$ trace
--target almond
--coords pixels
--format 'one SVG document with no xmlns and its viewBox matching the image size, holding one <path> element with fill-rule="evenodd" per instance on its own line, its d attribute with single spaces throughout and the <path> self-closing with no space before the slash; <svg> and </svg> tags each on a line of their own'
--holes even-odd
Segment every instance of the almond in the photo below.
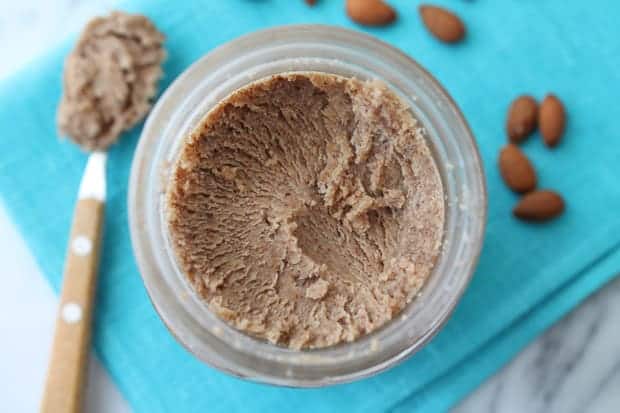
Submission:
<svg viewBox="0 0 620 413">
<path fill-rule="evenodd" d="M 538 108 L 537 103 L 533 97 L 527 95 L 523 95 L 515 99 L 512 103 L 509 109 L 506 124 L 506 128 L 508 136 L 511 142 L 518 143 L 522 141 L 534 131 L 536 127 L 538 114 Z"/>
<path fill-rule="evenodd" d="M 305 3 L 310 6 L 314 6 L 316 2 L 316 0 L 305 0 Z"/>
<path fill-rule="evenodd" d="M 564 106 L 558 98 L 552 94 L 548 94 L 545 98 L 540 106 L 539 113 L 539 124 L 541 133 L 545 144 L 549 147 L 553 147 L 558 144 L 564 132 L 566 120 Z"/>
<path fill-rule="evenodd" d="M 349 17 L 356 23 L 367 26 L 382 26 L 392 23 L 397 17 L 396 11 L 382 0 L 346 0 L 346 11 Z"/>
<path fill-rule="evenodd" d="M 545 221 L 560 215 L 564 209 L 564 199 L 558 194 L 549 190 L 540 190 L 525 195 L 515 207 L 513 212 L 516 217 L 523 220 L 534 221 Z"/>
<path fill-rule="evenodd" d="M 524 153 L 515 144 L 508 144 L 500 151 L 499 162 L 499 166 L 500 172 L 505 182 L 509 188 L 518 193 L 523 193 L 531 191 L 535 189 L 537 182 L 536 173 L 531 163 Z"/>
<path fill-rule="evenodd" d="M 427 5 L 421 5 L 419 8 L 419 12 L 424 23 L 427 28 L 435 37 L 444 42 L 449 43 L 454 43 L 462 40 L 465 35 L 466 30 L 464 25 L 460 18 L 453 13 L 443 8 Z"/>
</svg>

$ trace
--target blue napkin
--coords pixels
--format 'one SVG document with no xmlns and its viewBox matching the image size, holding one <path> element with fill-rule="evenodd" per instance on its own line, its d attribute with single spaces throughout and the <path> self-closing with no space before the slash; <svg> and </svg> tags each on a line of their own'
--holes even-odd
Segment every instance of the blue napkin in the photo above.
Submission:
<svg viewBox="0 0 620 413">
<path fill-rule="evenodd" d="M 168 37 L 165 87 L 196 59 L 221 44 L 243 34 L 275 25 L 313 22 L 351 27 L 369 32 L 398 47 L 429 69 L 444 85 L 460 105 L 478 140 L 489 185 L 489 221 L 484 248 L 476 275 L 448 325 L 430 344 L 408 361 L 380 375 L 360 382 L 323 389 L 305 390 L 272 387 L 234 379 L 203 364 L 186 352 L 168 333 L 150 304 L 132 256 L 127 223 L 126 196 L 129 166 L 140 128 L 136 128 L 111 149 L 108 172 L 109 192 L 93 346 L 135 412 L 213 412 L 268 411 L 322 412 L 445 411 L 516 354 L 525 344 L 620 270 L 620 140 L 618 136 L 620 67 L 619 3 L 613 0 L 518 2 L 479 1 L 475 2 L 434 1 L 454 9 L 468 25 L 468 37 L 461 45 L 446 46 L 431 38 L 421 24 L 414 1 L 390 1 L 400 12 L 398 23 L 387 28 L 361 29 L 346 19 L 341 1 L 321 1 L 312 9 L 299 0 L 234 0 L 206 2 L 141 1 L 125 5 L 125 10 L 147 14 Z M 55 112 L 60 93 L 62 62 L 72 43 L 67 43 L 0 84 L 0 195 L 55 290 L 59 288 L 72 209 L 86 158 L 73 144 L 57 139 Z M 504 123 L 507 106 L 515 96 L 528 92 L 540 99 L 551 90 L 566 103 L 569 121 L 564 141 L 553 152 L 543 147 L 537 134 L 522 146 L 537 167 L 541 187 L 556 189 L 566 197 L 567 209 L 561 218 L 539 226 L 518 222 L 509 212 L 517 199 L 502 183 L 496 167 L 497 152 L 505 141 Z"/>
</svg>

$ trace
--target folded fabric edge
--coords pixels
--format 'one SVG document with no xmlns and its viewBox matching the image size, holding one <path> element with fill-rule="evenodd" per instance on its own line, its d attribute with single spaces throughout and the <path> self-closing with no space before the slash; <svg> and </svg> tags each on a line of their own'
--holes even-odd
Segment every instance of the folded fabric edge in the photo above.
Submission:
<svg viewBox="0 0 620 413">
<path fill-rule="evenodd" d="M 429 384 L 425 390 L 419 391 L 397 403 L 388 412 L 395 413 L 416 411 L 433 412 L 443 412 L 458 403 L 487 379 L 506 365 L 535 338 L 576 307 L 591 294 L 619 275 L 620 261 L 620 245 L 616 245 L 606 254 L 586 269 L 578 274 L 577 278 L 565 284 L 532 309 L 490 340 L 486 344 L 454 366 L 446 373 Z M 475 364 L 477 368 L 473 369 L 466 364 Z"/>
<path fill-rule="evenodd" d="M 492 328 L 487 338 L 474 344 L 471 351 L 454 360 L 451 366 L 447 366 L 439 371 L 433 371 L 427 379 L 426 383 L 411 389 L 402 396 L 399 400 L 403 400 L 420 391 L 429 384 L 439 379 L 450 372 L 455 365 L 459 365 L 475 355 L 479 348 L 483 348 L 490 342 L 501 335 L 522 319 L 532 312 L 533 309 L 538 307 L 555 294 L 577 280 L 584 274 L 589 272 L 608 257 L 620 249 L 620 240 L 617 240 L 613 245 L 597 249 L 597 255 L 581 266 L 576 270 L 568 271 L 572 264 L 559 266 L 553 271 L 562 271 L 568 274 L 563 282 L 547 290 L 542 294 L 533 299 L 530 305 L 518 311 L 510 319 L 502 319 L 502 325 L 497 328 Z M 600 239 L 607 239 L 613 234 L 617 234 L 620 227 L 617 226 L 612 228 L 607 228 L 598 235 L 598 242 L 594 241 L 597 245 L 600 244 Z M 617 268 L 609 273 L 611 277 L 618 268 Z M 481 320 L 484 325 L 487 321 Z"/>
</svg>

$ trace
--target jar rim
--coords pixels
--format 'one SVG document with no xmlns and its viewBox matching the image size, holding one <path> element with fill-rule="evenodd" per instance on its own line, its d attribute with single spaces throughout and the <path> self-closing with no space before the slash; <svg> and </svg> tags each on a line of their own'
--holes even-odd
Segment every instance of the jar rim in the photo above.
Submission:
<svg viewBox="0 0 620 413">
<path fill-rule="evenodd" d="M 128 206 L 132 244 L 141 275 L 151 301 L 166 326 L 182 345 L 206 363 L 237 376 L 274 384 L 302 387 L 314 387 L 351 381 L 374 374 L 394 365 L 421 348 L 440 330 L 452 313 L 471 278 L 481 250 L 486 221 L 487 197 L 481 159 L 469 126 L 453 99 L 433 76 L 403 52 L 367 34 L 333 26 L 317 25 L 289 25 L 258 31 L 233 40 L 206 54 L 177 77 L 157 102 L 145 124 L 132 164 L 129 189 Z M 417 118 L 427 116 L 430 120 L 420 122 L 426 128 L 433 126 L 438 139 L 451 133 L 460 139 L 446 139 L 444 152 L 461 152 L 451 170 L 439 164 L 445 191 L 446 182 L 452 183 L 454 196 L 448 194 L 446 208 L 454 214 L 452 221 L 469 239 L 446 233 L 443 249 L 431 277 L 437 283 L 448 277 L 436 271 L 448 248 L 463 262 L 453 264 L 462 274 L 452 274 L 451 284 L 436 284 L 434 288 L 449 288 L 435 316 L 426 315 L 426 325 L 415 325 L 427 308 L 414 308 L 421 300 L 415 299 L 394 319 L 381 328 L 350 343 L 312 350 L 292 350 L 261 341 L 234 329 L 208 311 L 204 313 L 205 303 L 175 280 L 188 284 L 175 263 L 163 232 L 162 165 L 170 165 L 176 155 L 183 136 L 233 87 L 250 83 L 269 71 L 289 67 L 293 69 L 274 73 L 298 72 L 305 67 L 314 65 L 340 71 L 352 71 L 359 76 L 380 77 L 402 97 L 404 88 L 417 85 L 429 101 L 427 113 L 421 109 L 423 96 L 405 93 Z M 203 111 L 187 109 L 198 102 L 204 106 Z M 410 329 L 404 338 L 395 335 L 402 329 Z M 442 122 L 432 122 L 432 111 L 441 118 Z M 435 150 L 440 143 L 431 140 Z M 458 192 L 465 188 L 468 194 Z"/>
</svg>

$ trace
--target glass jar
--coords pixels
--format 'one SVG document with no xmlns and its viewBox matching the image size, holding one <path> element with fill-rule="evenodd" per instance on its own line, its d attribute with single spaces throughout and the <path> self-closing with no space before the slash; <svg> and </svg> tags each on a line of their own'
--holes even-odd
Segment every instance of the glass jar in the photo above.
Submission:
<svg viewBox="0 0 620 413">
<path fill-rule="evenodd" d="M 210 365 L 239 377 L 273 384 L 301 387 L 324 386 L 363 378 L 391 367 L 419 350 L 442 328 L 462 295 L 473 273 L 482 244 L 486 219 L 486 189 L 481 162 L 471 131 L 455 103 L 435 79 L 412 59 L 393 47 L 365 34 L 330 26 L 302 25 L 275 28 L 251 34 L 225 44 L 202 58 L 180 75 L 157 102 L 146 123 L 133 161 L 129 191 L 129 220 L 134 253 L 147 290 L 158 313 L 172 334 L 191 352 Z M 386 83 L 410 105 L 413 113 L 423 125 L 442 177 L 446 199 L 446 215 L 443 247 L 435 267 L 420 294 L 394 319 L 379 329 L 353 342 L 315 350 L 292 350 L 253 338 L 233 328 L 209 311 L 206 302 L 197 296 L 182 273 L 172 250 L 163 213 L 165 188 L 170 168 L 174 163 L 183 139 L 210 109 L 233 91 L 251 82 L 274 74 L 298 71 L 316 71 L 363 79 L 379 79 Z"/>
</svg>

